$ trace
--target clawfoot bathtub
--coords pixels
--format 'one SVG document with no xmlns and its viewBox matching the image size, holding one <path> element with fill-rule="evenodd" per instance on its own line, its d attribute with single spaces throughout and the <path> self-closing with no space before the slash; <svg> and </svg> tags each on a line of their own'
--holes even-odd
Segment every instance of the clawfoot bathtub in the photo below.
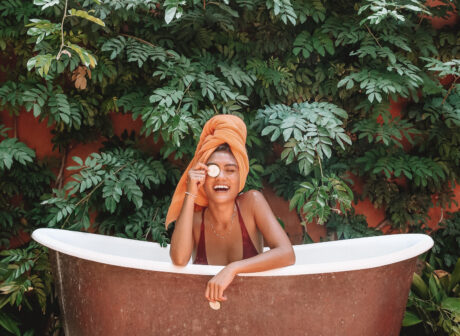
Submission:
<svg viewBox="0 0 460 336">
<path fill-rule="evenodd" d="M 206 282 L 223 267 L 187 264 L 184 268 L 171 265 L 168 248 L 161 248 L 159 244 L 87 233 L 53 229 L 38 229 L 33 234 L 33 239 L 49 248 L 66 336 L 121 335 L 341 335 L 349 336 L 398 335 L 404 313 L 417 256 L 431 248 L 433 244 L 431 237 L 420 234 L 404 234 L 354 239 L 295 246 L 296 260 L 295 265 L 270 271 L 238 275 L 226 291 L 228 299 L 219 310 L 212 310 L 204 296 Z"/>
</svg>

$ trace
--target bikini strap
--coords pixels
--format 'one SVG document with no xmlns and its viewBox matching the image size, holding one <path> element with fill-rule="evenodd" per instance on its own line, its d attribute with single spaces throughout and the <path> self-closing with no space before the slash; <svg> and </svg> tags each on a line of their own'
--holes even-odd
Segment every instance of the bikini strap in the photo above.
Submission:
<svg viewBox="0 0 460 336">
<path fill-rule="evenodd" d="M 243 251 L 243 259 L 246 259 L 256 255 L 259 254 L 259 253 L 254 244 L 248 232 L 243 219 L 238 205 L 237 202 L 235 202 L 237 209 L 240 225 L 242 235 Z"/>
</svg>

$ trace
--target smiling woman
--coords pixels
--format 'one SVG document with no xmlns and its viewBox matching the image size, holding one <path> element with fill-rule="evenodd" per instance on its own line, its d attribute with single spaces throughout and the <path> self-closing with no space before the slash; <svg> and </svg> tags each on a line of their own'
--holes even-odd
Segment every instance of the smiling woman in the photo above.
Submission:
<svg viewBox="0 0 460 336">
<path fill-rule="evenodd" d="M 246 126 L 240 118 L 230 115 L 219 115 L 210 119 L 205 125 L 194 157 L 178 184 L 171 203 L 166 221 L 166 225 L 176 220 L 175 228 L 171 240 L 170 256 L 174 265 L 185 266 L 192 256 L 194 264 L 226 265 L 225 267 L 209 281 L 205 290 L 205 296 L 212 303 L 227 300 L 224 292 L 237 274 L 264 271 L 290 265 L 295 262 L 294 252 L 287 236 L 277 221 L 263 195 L 253 190 L 240 194 L 244 186 L 249 168 L 248 159 L 245 147 L 246 135 Z M 263 252 L 264 240 L 270 249 Z"/>
</svg>

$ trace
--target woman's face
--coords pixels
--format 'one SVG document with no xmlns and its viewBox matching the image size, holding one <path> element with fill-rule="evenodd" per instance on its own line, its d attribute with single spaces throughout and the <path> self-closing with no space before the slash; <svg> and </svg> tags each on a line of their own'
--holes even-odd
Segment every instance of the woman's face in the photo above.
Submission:
<svg viewBox="0 0 460 336">
<path fill-rule="evenodd" d="M 208 165 L 214 164 L 218 166 L 221 172 L 215 177 L 206 176 L 205 182 L 203 187 L 209 201 L 221 203 L 235 199 L 238 196 L 240 180 L 239 169 L 236 159 L 231 153 L 224 151 L 219 151 L 213 153 L 209 158 L 206 164 Z"/>
</svg>

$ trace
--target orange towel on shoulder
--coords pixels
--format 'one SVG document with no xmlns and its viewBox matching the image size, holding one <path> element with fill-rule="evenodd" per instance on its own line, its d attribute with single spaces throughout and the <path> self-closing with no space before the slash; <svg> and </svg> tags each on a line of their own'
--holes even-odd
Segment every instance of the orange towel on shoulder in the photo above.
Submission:
<svg viewBox="0 0 460 336">
<path fill-rule="evenodd" d="M 239 166 L 240 180 L 239 192 L 244 188 L 249 168 L 249 163 L 245 145 L 247 133 L 244 121 L 238 117 L 233 115 L 216 115 L 205 123 L 194 157 L 183 174 L 175 190 L 166 218 L 166 226 L 177 219 L 181 210 L 187 188 L 186 183 L 189 170 L 199 162 L 206 163 L 210 156 L 219 145 L 226 143 L 230 146 L 232 152 Z M 208 204 L 207 196 L 201 186 L 194 203 L 200 207 L 206 207 Z"/>
</svg>

